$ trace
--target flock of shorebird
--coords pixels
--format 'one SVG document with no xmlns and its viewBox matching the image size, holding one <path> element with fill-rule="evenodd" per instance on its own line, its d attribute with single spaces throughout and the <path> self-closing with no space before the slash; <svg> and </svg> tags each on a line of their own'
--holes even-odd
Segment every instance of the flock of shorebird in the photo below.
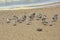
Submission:
<svg viewBox="0 0 60 40">
<path fill-rule="evenodd" d="M 13 23 L 14 26 L 16 26 L 16 22 L 21 23 L 25 21 L 26 21 L 26 25 L 30 25 L 31 24 L 31 20 L 32 22 L 35 17 L 37 21 L 38 20 L 42 20 L 42 24 L 45 25 L 49 24 L 48 23 L 47 19 L 46 21 L 47 17 L 47 16 L 43 14 L 40 14 L 36 15 L 35 13 L 30 14 L 29 16 L 23 15 L 20 19 L 19 17 L 14 15 L 13 18 L 6 18 L 6 23 Z M 52 22 L 56 22 L 58 18 L 58 14 L 54 14 L 52 18 Z M 52 26 L 52 24 L 49 25 Z"/>
</svg>

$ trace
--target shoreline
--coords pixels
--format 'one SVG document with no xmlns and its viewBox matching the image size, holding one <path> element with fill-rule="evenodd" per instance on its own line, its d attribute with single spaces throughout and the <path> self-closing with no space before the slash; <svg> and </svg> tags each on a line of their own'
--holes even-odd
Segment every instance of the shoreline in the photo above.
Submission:
<svg viewBox="0 0 60 40">
<path fill-rule="evenodd" d="M 53 7 L 60 6 L 60 2 L 55 2 L 57 3 L 53 2 L 55 3 L 52 2 L 50 3 L 43 4 L 45 3 L 41 4 L 37 4 L 33 5 L 33 4 L 29 6 L 30 5 L 26 5 L 22 6 L 24 5 L 18 6 L 20 5 L 14 6 L 10 6 L 4 7 L 0 7 L 0 10 L 14 10 L 25 9 L 29 9 L 40 8 L 46 8 Z"/>
</svg>

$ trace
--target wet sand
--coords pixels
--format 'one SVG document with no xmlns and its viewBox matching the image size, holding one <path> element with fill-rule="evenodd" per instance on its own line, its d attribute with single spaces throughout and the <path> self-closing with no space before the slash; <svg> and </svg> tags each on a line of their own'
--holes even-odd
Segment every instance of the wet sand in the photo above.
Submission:
<svg viewBox="0 0 60 40">
<path fill-rule="evenodd" d="M 28 10 L 30 9 L 24 10 L 11 10 L 3 11 L 5 10 L 1 11 L 0 12 L 0 40 L 60 40 L 60 7 L 51 7 L 49 8 L 44 8 L 36 9 L 32 9 Z M 14 27 L 12 23 L 7 24 L 9 23 L 6 23 L 6 18 L 13 18 L 11 17 L 15 15 L 19 17 L 23 15 L 27 15 L 28 17 L 29 14 L 33 14 L 31 13 L 36 13 L 36 15 L 40 13 L 45 14 L 47 17 L 47 21 L 50 23 L 46 25 L 43 25 L 41 20 L 38 21 L 34 19 L 31 23 L 30 25 L 26 25 L 26 22 L 21 23 L 17 23 L 16 27 L 15 25 Z M 51 20 L 54 14 L 58 14 L 58 20 L 56 22 L 52 23 L 53 25 L 54 26 L 49 26 L 49 25 L 51 22 Z M 39 31 L 36 29 L 40 28 L 43 29 Z"/>
</svg>

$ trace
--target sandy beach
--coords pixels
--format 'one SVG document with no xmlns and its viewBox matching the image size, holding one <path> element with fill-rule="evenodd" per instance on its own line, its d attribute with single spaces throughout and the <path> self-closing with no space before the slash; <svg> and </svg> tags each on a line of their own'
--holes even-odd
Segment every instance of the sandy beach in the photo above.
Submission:
<svg viewBox="0 0 60 40">
<path fill-rule="evenodd" d="M 23 10 L 24 9 L 18 10 L 0 10 L 0 40 L 60 40 L 60 7 L 57 6 L 57 7 L 41 8 L 35 9 L 25 9 Z M 36 13 L 37 16 L 40 12 L 41 13 L 47 16 L 47 17 L 48 24 L 47 25 L 43 25 L 42 22 L 42 20 L 38 20 L 40 21 L 36 20 L 36 18 L 33 19 L 33 22 L 32 20 L 30 25 L 26 25 L 26 21 L 25 21 L 22 23 L 20 23 L 16 22 L 16 26 L 13 26 L 13 23 L 7 23 L 6 20 L 8 18 L 12 18 L 14 15 L 19 17 L 24 15 L 28 15 L 27 16 L 31 14 L 34 13 Z M 54 14 L 58 14 L 58 20 L 57 21 L 53 23 L 51 22 L 52 20 L 53 15 L 56 15 Z M 39 28 L 43 29 L 41 31 L 37 31 L 38 27 Z M 51 24 L 54 24 L 52 26 L 48 26 Z"/>
</svg>

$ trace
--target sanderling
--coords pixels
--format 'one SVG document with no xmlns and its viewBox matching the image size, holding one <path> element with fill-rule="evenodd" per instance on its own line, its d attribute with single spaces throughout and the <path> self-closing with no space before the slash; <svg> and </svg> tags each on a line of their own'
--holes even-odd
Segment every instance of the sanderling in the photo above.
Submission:
<svg viewBox="0 0 60 40">
<path fill-rule="evenodd" d="M 26 19 L 26 15 L 23 16 L 16 21 L 20 23 L 21 23 L 25 21 Z"/>
<path fill-rule="evenodd" d="M 14 15 L 12 19 L 15 20 L 19 19 L 18 18 L 18 17 Z"/>
<path fill-rule="evenodd" d="M 26 20 L 26 25 L 30 25 L 31 23 L 31 21 L 30 20 Z"/>
<path fill-rule="evenodd" d="M 46 21 L 42 21 L 43 25 L 47 25 L 49 23 Z"/>
<path fill-rule="evenodd" d="M 30 21 L 34 19 L 35 15 L 35 13 L 31 14 L 30 17 L 29 15 Z"/>
<path fill-rule="evenodd" d="M 54 20 L 51 22 L 56 22 L 58 18 L 58 16 L 59 15 L 55 14 L 52 19 Z"/>
<path fill-rule="evenodd" d="M 42 14 L 40 14 L 36 16 L 36 20 L 40 20 L 42 18 Z"/>
<path fill-rule="evenodd" d="M 11 19 L 8 18 L 6 19 L 7 23 L 10 23 Z"/>
<path fill-rule="evenodd" d="M 46 19 L 47 19 L 46 15 L 43 15 L 42 18 L 42 23 L 45 25 L 49 24 L 48 23 Z"/>
<path fill-rule="evenodd" d="M 42 21 L 45 21 L 47 19 L 46 15 L 43 15 L 42 17 Z"/>
<path fill-rule="evenodd" d="M 13 20 L 12 22 L 13 26 L 16 26 L 16 20 Z"/>
<path fill-rule="evenodd" d="M 17 20 L 18 23 L 22 23 L 22 20 L 20 19 Z"/>
<path fill-rule="evenodd" d="M 25 14 L 22 18 L 22 21 L 25 21 L 26 20 L 26 16 Z"/>
</svg>

